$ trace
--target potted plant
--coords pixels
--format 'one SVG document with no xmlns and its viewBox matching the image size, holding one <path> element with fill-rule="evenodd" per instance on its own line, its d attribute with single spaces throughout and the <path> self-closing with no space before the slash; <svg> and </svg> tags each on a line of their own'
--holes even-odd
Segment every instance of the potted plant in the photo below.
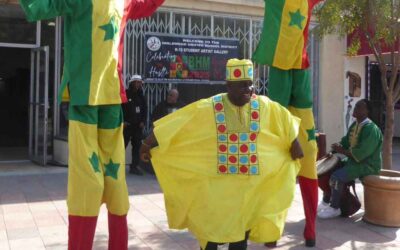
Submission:
<svg viewBox="0 0 400 250">
<path fill-rule="evenodd" d="M 399 72 L 400 66 L 400 17 L 400 1 L 396 0 L 326 0 L 317 7 L 315 14 L 319 23 L 317 30 L 318 35 L 322 37 L 327 34 L 336 34 L 341 37 L 350 36 L 351 44 L 348 49 L 348 55 L 356 55 L 361 46 L 361 41 L 366 41 L 370 49 L 378 62 L 381 75 L 381 79 L 382 89 L 385 96 L 385 115 L 383 150 L 383 169 L 380 176 L 368 176 L 363 179 L 364 189 L 365 211 L 364 220 L 369 222 L 386 226 L 400 226 L 400 172 L 392 171 L 392 144 L 394 132 L 394 109 L 395 105 L 400 99 L 400 87 L 398 74 L 390 72 Z M 386 63 L 384 54 L 389 54 L 390 60 L 390 67 Z"/>
</svg>

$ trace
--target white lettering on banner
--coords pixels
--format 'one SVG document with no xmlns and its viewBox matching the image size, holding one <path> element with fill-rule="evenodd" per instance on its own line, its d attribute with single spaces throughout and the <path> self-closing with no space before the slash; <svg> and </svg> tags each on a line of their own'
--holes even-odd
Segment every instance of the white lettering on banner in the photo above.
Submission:
<svg viewBox="0 0 400 250">
<path fill-rule="evenodd" d="M 153 54 L 153 52 L 148 52 L 146 56 L 146 62 L 149 63 L 154 61 L 167 60 L 171 60 L 169 59 L 177 57 L 169 52 L 171 51 L 169 51 L 165 54 L 164 54 L 161 52 L 157 52 Z"/>
<path fill-rule="evenodd" d="M 214 54 L 227 54 L 230 52 L 227 50 L 214 50 L 214 52 L 213 50 Z"/>
<path fill-rule="evenodd" d="M 155 68 L 157 67 L 152 66 L 149 72 L 150 79 L 151 78 L 164 78 L 169 75 L 169 73 L 166 67 L 164 66 L 160 69 Z"/>
<path fill-rule="evenodd" d="M 201 52 L 200 51 L 200 49 L 185 48 L 184 47 L 184 52 L 197 53 Z"/>
<path fill-rule="evenodd" d="M 210 49 L 201 49 L 201 51 L 200 52 L 204 54 L 208 54 L 206 53 L 210 54 L 214 51 Z"/>
</svg>

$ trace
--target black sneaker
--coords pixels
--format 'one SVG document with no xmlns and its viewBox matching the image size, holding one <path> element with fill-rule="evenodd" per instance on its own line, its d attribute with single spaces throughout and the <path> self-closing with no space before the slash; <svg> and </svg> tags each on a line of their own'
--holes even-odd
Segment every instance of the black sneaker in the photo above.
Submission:
<svg viewBox="0 0 400 250">
<path fill-rule="evenodd" d="M 316 243 L 316 240 L 314 239 L 306 239 L 305 242 L 305 246 L 308 247 L 315 247 Z"/>
<path fill-rule="evenodd" d="M 277 247 L 277 241 L 273 241 L 275 242 L 270 242 L 264 243 L 264 246 L 268 248 L 273 248 Z"/>
<path fill-rule="evenodd" d="M 141 176 L 143 175 L 142 171 L 136 166 L 130 166 L 130 168 L 129 173 L 132 174 L 136 175 Z"/>
</svg>

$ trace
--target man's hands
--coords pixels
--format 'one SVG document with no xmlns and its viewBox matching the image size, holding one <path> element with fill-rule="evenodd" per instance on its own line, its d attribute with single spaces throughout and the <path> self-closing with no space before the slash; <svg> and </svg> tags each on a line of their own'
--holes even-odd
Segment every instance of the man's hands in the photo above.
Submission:
<svg viewBox="0 0 400 250">
<path fill-rule="evenodd" d="M 150 151 L 152 147 L 158 146 L 158 142 L 153 132 L 151 132 L 149 136 L 143 140 L 141 146 L 139 150 L 140 159 L 144 162 L 149 162 L 151 158 L 151 154 Z"/>
<path fill-rule="evenodd" d="M 350 151 L 343 148 L 341 144 L 337 143 L 335 143 L 331 145 L 332 150 L 336 152 L 352 158 L 353 157 Z"/>
<path fill-rule="evenodd" d="M 150 154 L 151 147 L 150 145 L 144 144 L 143 140 L 142 143 L 140 147 L 139 152 L 140 158 L 142 161 L 148 163 L 151 158 L 151 152 Z"/>
<path fill-rule="evenodd" d="M 339 153 L 343 154 L 345 150 L 339 143 L 335 143 L 331 145 L 332 150 L 338 153 Z"/>
<path fill-rule="evenodd" d="M 293 160 L 299 159 L 304 157 L 304 154 L 299 142 L 298 141 L 297 137 L 292 143 L 291 146 L 290 150 L 291 156 Z"/>
</svg>

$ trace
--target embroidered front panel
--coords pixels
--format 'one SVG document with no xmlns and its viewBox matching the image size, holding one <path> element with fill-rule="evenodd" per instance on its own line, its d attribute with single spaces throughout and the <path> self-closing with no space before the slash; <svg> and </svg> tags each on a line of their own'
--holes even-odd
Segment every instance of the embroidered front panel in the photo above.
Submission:
<svg viewBox="0 0 400 250">
<path fill-rule="evenodd" d="M 250 125 L 248 131 L 244 131 L 236 133 L 228 133 L 226 121 L 226 117 L 224 105 L 222 99 L 222 95 L 213 96 L 213 101 L 216 125 L 217 129 L 218 157 L 218 165 L 217 170 L 219 174 L 259 175 L 259 167 L 257 149 L 257 139 L 260 128 L 260 106 L 256 95 L 253 95 L 250 102 Z"/>
<path fill-rule="evenodd" d="M 350 145 L 350 149 L 351 148 L 355 147 L 358 143 L 358 140 L 359 134 L 361 130 L 361 125 L 357 124 L 354 126 L 353 126 L 349 136 Z"/>
</svg>

